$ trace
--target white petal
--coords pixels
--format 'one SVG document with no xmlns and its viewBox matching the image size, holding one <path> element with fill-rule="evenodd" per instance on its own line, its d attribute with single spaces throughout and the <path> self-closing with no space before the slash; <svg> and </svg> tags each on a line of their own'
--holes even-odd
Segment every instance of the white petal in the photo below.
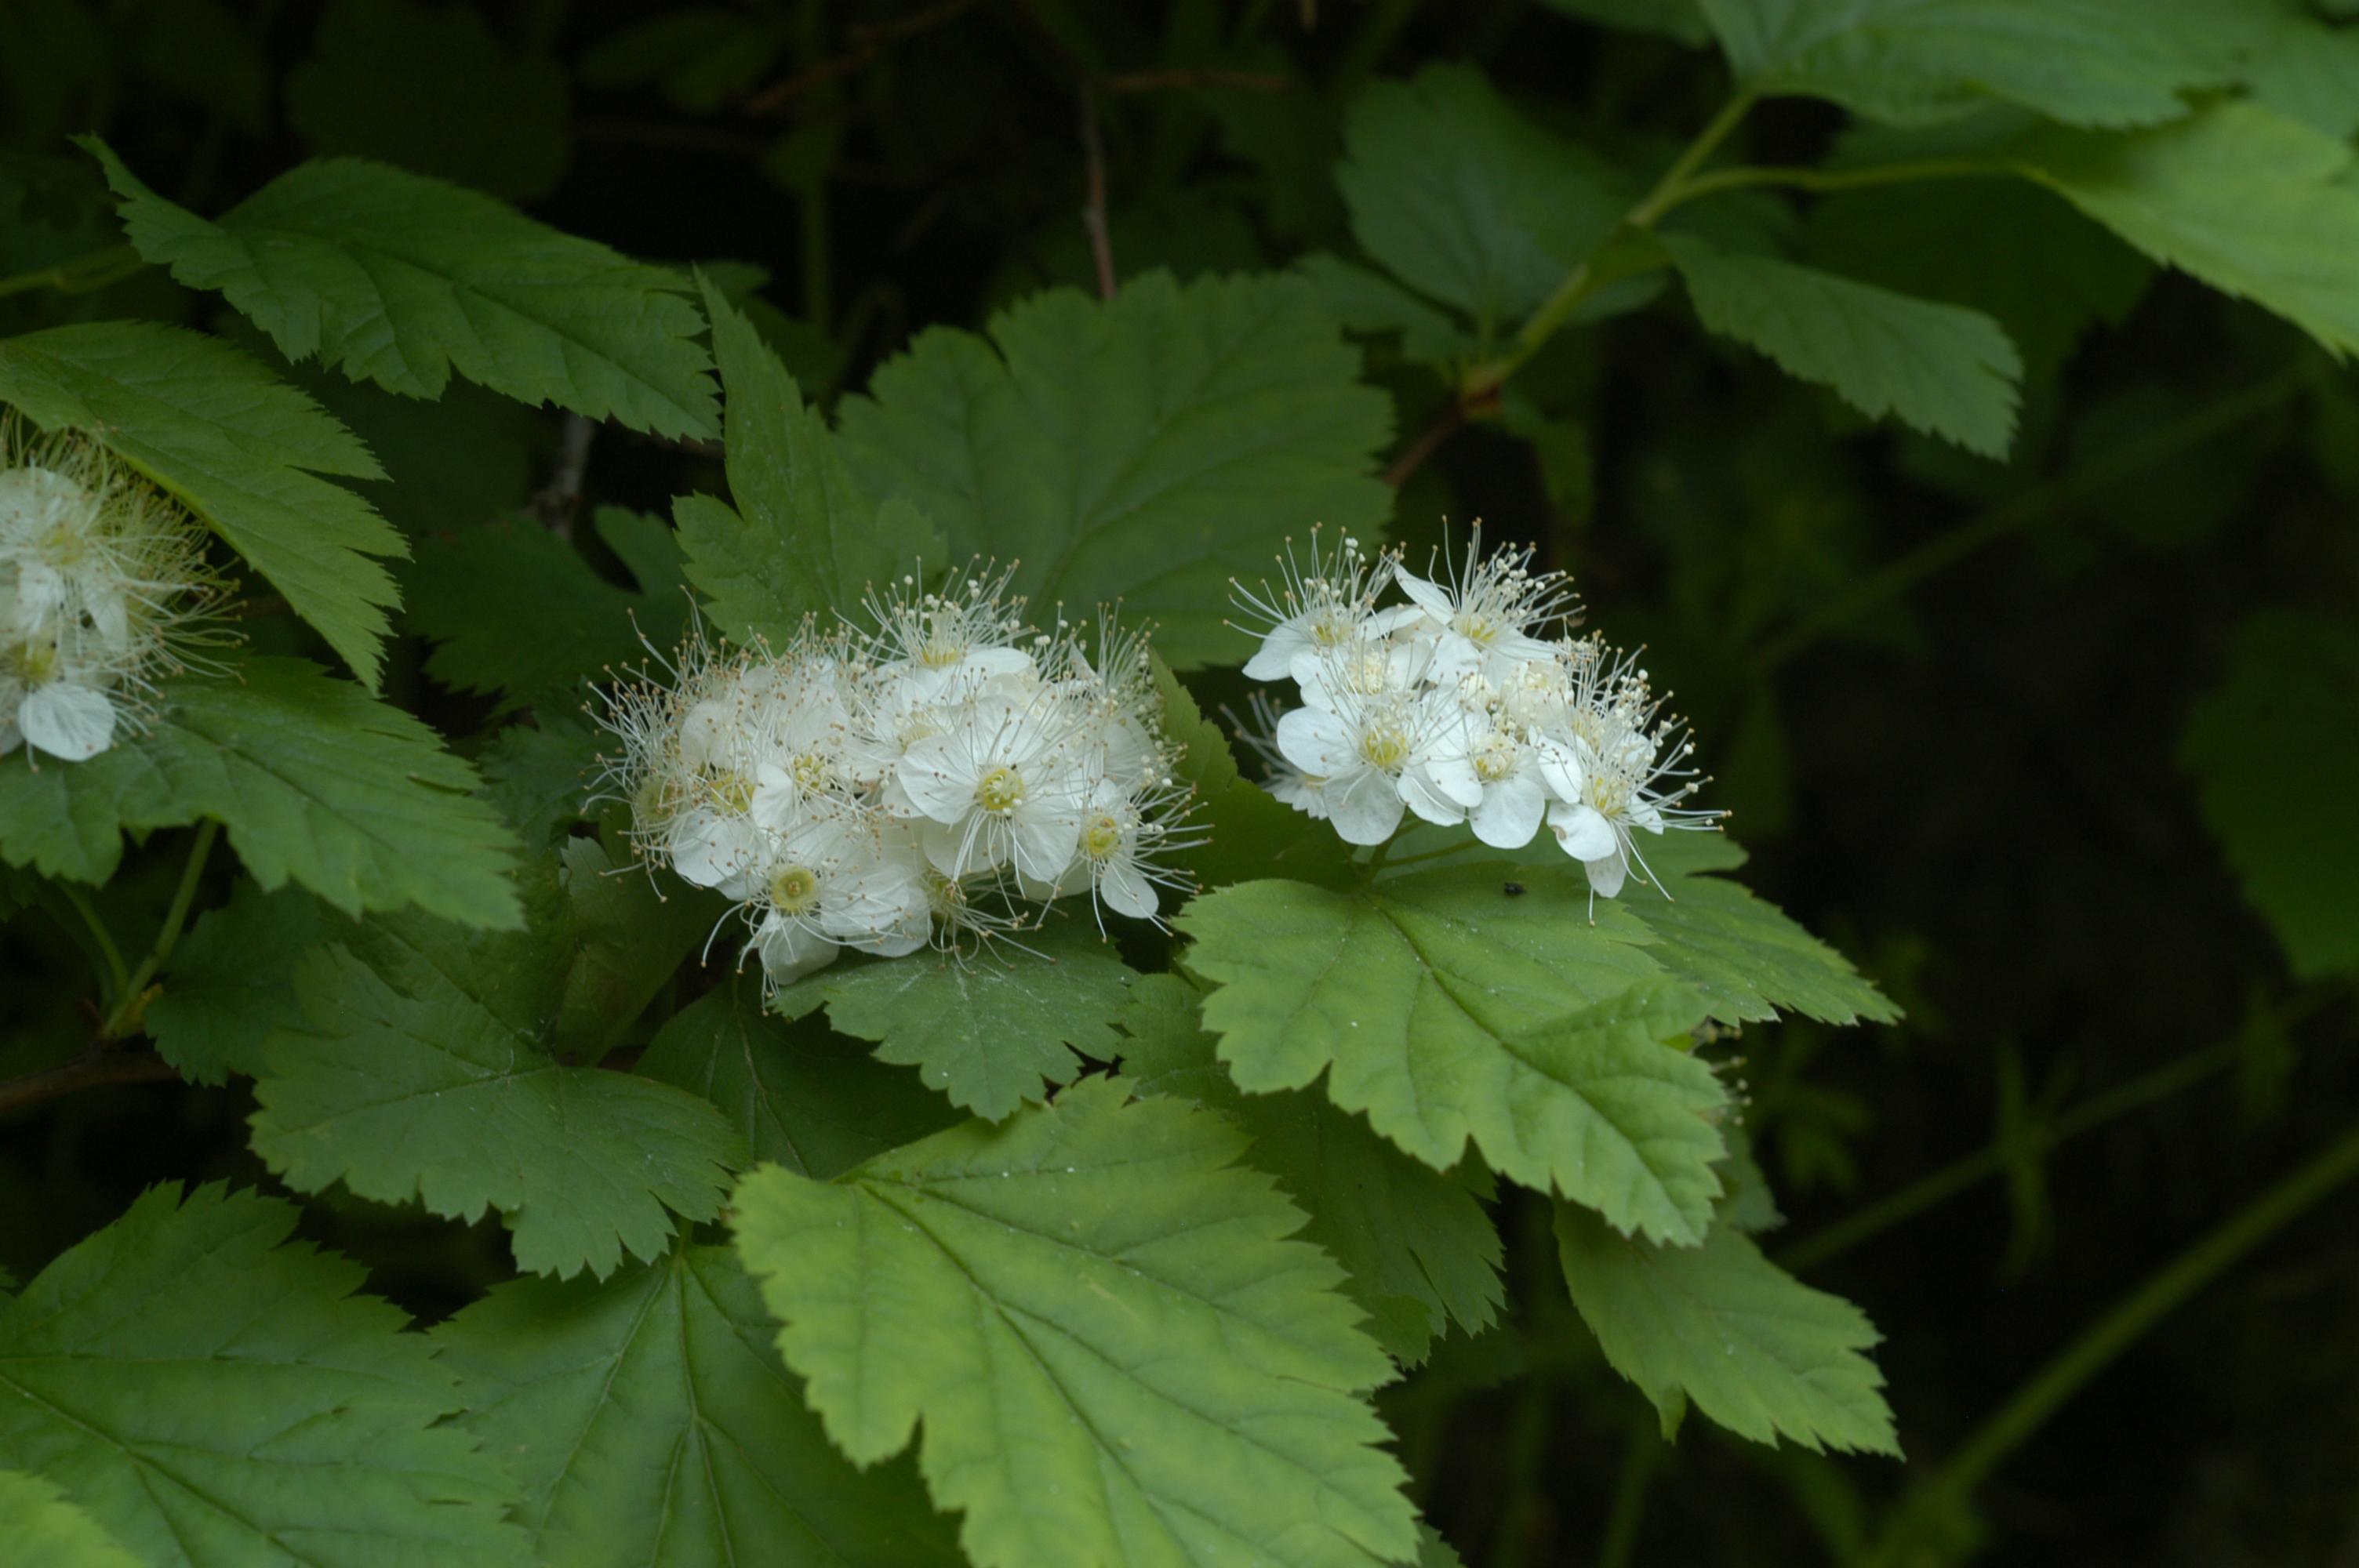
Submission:
<svg viewBox="0 0 2359 1568">
<path fill-rule="evenodd" d="M 771 920 L 758 929 L 753 944 L 764 966 L 766 975 L 773 984 L 784 984 L 832 964 L 841 953 L 837 946 L 798 922 Z"/>
<path fill-rule="evenodd" d="M 1532 841 L 1541 824 L 1547 799 L 1538 778 L 1528 769 L 1488 787 L 1482 801 L 1469 815 L 1473 832 L 1480 841 L 1495 848 L 1518 849 Z"/>
<path fill-rule="evenodd" d="M 922 813 L 938 823 L 954 823 L 973 808 L 976 779 L 968 750 L 950 735 L 934 735 L 916 741 L 896 769 L 896 777 L 909 801 Z"/>
<path fill-rule="evenodd" d="M 1416 605 L 1436 619 L 1447 623 L 1455 611 L 1455 606 L 1448 590 L 1405 569 L 1397 569 L 1394 576 L 1397 582 Z"/>
<path fill-rule="evenodd" d="M 1013 817 L 1014 861 L 1020 874 L 1053 884 L 1061 880 L 1075 856 L 1080 830 L 1077 817 L 1061 810 L 1027 809 L 1018 810 Z"/>
<path fill-rule="evenodd" d="M 1437 787 L 1426 765 L 1413 764 L 1403 771 L 1397 785 L 1400 800 L 1424 820 L 1442 826 L 1455 825 L 1466 820 L 1466 807 Z"/>
<path fill-rule="evenodd" d="M 1618 851 L 1603 859 L 1584 861 L 1583 865 L 1593 892 L 1599 896 L 1613 898 L 1616 896 L 1624 884 L 1627 871 L 1627 861 Z"/>
<path fill-rule="evenodd" d="M 1314 776 L 1332 777 L 1356 765 L 1353 731 L 1344 721 L 1332 714 L 1308 708 L 1289 710 L 1280 719 L 1274 736 L 1280 754 L 1292 765 Z"/>
<path fill-rule="evenodd" d="M 1375 611 L 1368 615 L 1364 623 L 1369 633 L 1378 636 L 1387 636 L 1404 628 L 1427 620 L 1427 611 L 1420 604 L 1393 606 Z"/>
<path fill-rule="evenodd" d="M 1585 805 L 1568 806 L 1560 803 L 1549 812 L 1549 827 L 1567 854 L 1586 863 L 1618 852 L 1619 839 L 1611 824 L 1594 808 Z"/>
<path fill-rule="evenodd" d="M 1006 834 L 992 831 L 988 823 L 979 819 L 949 825 L 927 818 L 922 824 L 921 841 L 927 860 L 941 873 L 955 878 L 975 871 L 995 869 L 1005 860 Z"/>
<path fill-rule="evenodd" d="M 743 878 L 751 871 L 758 857 L 760 831 L 743 816 L 724 816 L 707 807 L 698 807 L 683 815 L 673 826 L 668 839 L 674 870 L 687 881 L 698 886 L 717 887 Z"/>
<path fill-rule="evenodd" d="M 1332 780 L 1326 794 L 1329 815 L 1340 836 L 1349 844 L 1374 845 L 1388 839 L 1399 826 L 1405 806 L 1393 781 L 1375 770 L 1363 768 Z"/>
<path fill-rule="evenodd" d="M 1156 889 L 1138 870 L 1134 860 L 1125 858 L 1109 862 L 1103 869 L 1098 885 L 1099 895 L 1107 905 L 1121 914 L 1141 919 L 1152 918 L 1157 912 L 1158 900 Z"/>
<path fill-rule="evenodd" d="M 1427 761 L 1426 769 L 1435 788 L 1444 796 L 1462 807 L 1473 808 L 1484 799 L 1484 787 L 1469 757 L 1462 751 L 1435 755 Z"/>
<path fill-rule="evenodd" d="M 1297 654 L 1311 647 L 1300 617 L 1280 622 L 1266 636 L 1261 646 L 1244 667 L 1244 674 L 1249 678 L 1266 681 L 1286 677 Z"/>
<path fill-rule="evenodd" d="M 1579 802 L 1585 772 L 1578 755 L 1571 747 L 1551 737 L 1542 736 L 1536 741 L 1534 746 L 1542 782 L 1557 799 L 1570 804 Z"/>
<path fill-rule="evenodd" d="M 27 745 L 67 761 L 83 761 L 106 750 L 113 741 L 116 717 L 114 706 L 105 694 L 70 681 L 57 681 L 35 690 L 23 700 L 16 719 Z"/>
</svg>

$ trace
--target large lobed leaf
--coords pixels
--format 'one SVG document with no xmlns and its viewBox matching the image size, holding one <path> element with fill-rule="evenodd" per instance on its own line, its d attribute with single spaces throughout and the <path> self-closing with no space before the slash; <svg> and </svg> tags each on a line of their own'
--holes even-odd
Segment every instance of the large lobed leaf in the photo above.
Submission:
<svg viewBox="0 0 2359 1568">
<path fill-rule="evenodd" d="M 1495 1227 L 1465 1182 L 1415 1161 L 1314 1090 L 1251 1095 L 1241 1092 L 1217 1059 L 1214 1039 L 1201 1031 L 1199 994 L 1178 976 L 1142 978 L 1125 1016 L 1121 1072 L 1139 1094 L 1177 1096 L 1231 1116 L 1253 1141 L 1247 1162 L 1270 1174 L 1311 1216 L 1300 1237 L 1330 1252 L 1347 1271 L 1343 1288 L 1368 1314 L 1368 1330 L 1397 1361 L 1416 1365 L 1451 1320 L 1472 1334 L 1489 1326 L 1502 1303 L 1501 1245 Z"/>
<path fill-rule="evenodd" d="M 216 817 L 255 879 L 268 890 L 293 881 L 348 914 L 413 905 L 464 925 L 512 929 L 522 918 L 512 875 L 516 839 L 483 802 L 470 797 L 477 775 L 419 721 L 301 660 L 255 657 L 235 662 L 228 678 L 190 676 L 161 682 L 150 726 L 85 762 L 38 767 L 26 752 L 0 758 L 0 858 L 75 881 L 103 881 L 121 860 L 122 835 Z"/>
<path fill-rule="evenodd" d="M 708 598 L 707 614 L 727 636 L 784 644 L 805 618 L 853 614 L 870 593 L 906 575 L 921 577 L 941 563 L 940 536 L 905 500 L 895 497 L 879 508 L 859 486 L 821 411 L 804 405 L 792 376 L 743 313 L 707 278 L 701 283 L 727 403 L 725 428 L 726 473 L 735 509 L 701 494 L 684 498 L 675 505 L 688 577 Z"/>
<path fill-rule="evenodd" d="M 517 1514 L 541 1561 L 571 1568 L 701 1568 L 712 1563 L 777 1564 L 779 1568 L 958 1568 L 950 1524 L 932 1515 L 907 1464 L 858 1472 L 833 1450 L 774 1347 L 775 1328 L 734 1253 L 722 1247 L 682 1247 L 655 1262 L 629 1267 L 605 1281 L 527 1279 L 503 1286 L 434 1332 L 440 1364 L 458 1375 L 466 1409 L 459 1422 L 523 1485 Z"/>
<path fill-rule="evenodd" d="M 1120 1081 L 1092 1078 L 1001 1127 L 973 1121 L 872 1161 L 828 1185 L 766 1165 L 745 1179 L 734 1203 L 738 1248 L 782 1327 L 778 1343 L 838 1445 L 862 1465 L 902 1451 L 924 1420 L 921 1469 L 937 1504 L 966 1513 L 961 1543 L 979 1568 L 1181 1568 L 1243 1561 L 1310 1568 L 1408 1561 L 1419 1549 L 1411 1511 L 1364 1391 L 1389 1376 L 1389 1362 L 1353 1325 L 1358 1310 L 1333 1290 L 1341 1273 L 1315 1249 L 1288 1238 L 1303 1218 L 1258 1175 L 1234 1167 L 1245 1140 L 1218 1118 L 1166 1099 L 1130 1103 Z"/>
<path fill-rule="evenodd" d="M 574 545 L 529 517 L 507 516 L 420 543 L 408 576 L 410 623 L 438 644 L 426 665 L 429 675 L 461 690 L 504 695 L 509 707 L 571 697 L 582 683 L 645 659 L 647 644 L 666 651 L 679 644 L 690 609 L 681 589 L 680 548 L 672 530 L 657 519 L 614 507 L 600 507 L 592 523 L 597 538 L 632 570 L 637 589 L 625 589 L 600 576 Z M 528 630 L 516 622 L 518 605 L 532 607 Z"/>
<path fill-rule="evenodd" d="M 583 988 L 615 985 L 611 962 L 577 963 L 585 934 L 599 929 L 598 891 L 587 899 L 539 871 L 527 929 L 492 938 L 415 916 L 380 920 L 302 956 L 292 978 L 307 1022 L 272 1034 L 255 1091 L 254 1150 L 292 1185 L 309 1193 L 340 1181 L 358 1195 L 386 1202 L 421 1201 L 430 1212 L 469 1220 L 496 1207 L 509 1227 L 518 1266 L 537 1272 L 611 1274 L 626 1253 L 651 1260 L 667 1250 L 677 1216 L 699 1221 L 717 1215 L 727 1173 L 744 1162 L 744 1147 L 712 1103 L 636 1075 L 567 1064 L 552 1049 Z M 604 866 L 593 845 L 571 859 L 569 872 L 595 879 Z M 626 1022 L 647 1000 L 640 993 L 616 1009 Z M 594 1056 L 595 1036 L 579 1041 Z"/>
<path fill-rule="evenodd" d="M 1470 1138 L 1501 1174 L 1599 1209 L 1615 1227 L 1687 1245 L 1701 1239 L 1709 1223 L 1723 1144 L 1708 1116 L 1726 1104 L 1726 1092 L 1708 1065 L 1667 1042 L 1705 1016 L 1704 1001 L 1664 975 L 1643 928 L 1612 904 L 1590 925 L 1585 892 L 1570 868 L 1523 869 L 1495 864 L 1417 872 L 1346 892 L 1281 881 L 1245 883 L 1203 895 L 1180 914 L 1178 926 L 1194 940 L 1185 962 L 1219 985 L 1204 1004 L 1204 1020 L 1238 1084 L 1253 1092 L 1301 1088 L 1326 1073 L 1328 1097 L 1426 1163 L 1445 1170 L 1458 1162 Z M 1506 894 L 1509 871 L 1525 893 Z"/>
<path fill-rule="evenodd" d="M 527 403 L 547 403 L 664 436 L 709 438 L 717 433 L 709 358 L 693 339 L 702 324 L 680 276 L 544 226 L 484 194 L 355 157 L 325 158 L 299 166 L 211 222 L 153 193 L 96 138 L 82 138 L 116 192 L 131 243 L 188 287 L 216 290 L 265 330 L 290 361 L 318 355 L 352 376 L 410 396 L 439 396 L 453 373 Z"/>
<path fill-rule="evenodd" d="M 1827 1447 L 1899 1455 L 1890 1412 L 1879 1391 L 1884 1379 L 1864 1353 L 1879 1337 L 1863 1313 L 1846 1301 L 1803 1285 L 1767 1260 L 1750 1239 L 1734 1227 L 1717 1227 L 1695 1248 L 1666 1248 L 1617 1234 L 1587 1213 L 1560 1205 L 1555 1220 L 1562 1264 L 1573 1299 L 1611 1364 L 1658 1407 L 1668 1433 L 1689 1400 L 1714 1422 L 1755 1442 L 1792 1441 L 1815 1451 Z"/>
<path fill-rule="evenodd" d="M 2359 248 L 2359 186 L 2353 181 L 2354 152 L 2348 144 L 2254 103 L 2217 103 L 2178 123 L 2129 135 L 2104 135 L 2051 127 L 2036 130 L 1998 148 L 1993 163 L 2049 187 L 2154 260 L 2180 268 L 2224 293 L 2250 300 L 2290 321 L 2342 357 L 2359 349 L 2359 275 L 2349 260 Z"/>
<path fill-rule="evenodd" d="M 1353 236 L 1367 253 L 1405 283 L 1470 314 L 1484 335 L 1513 328 L 1611 234 L 1638 193 L 1610 162 L 1522 117 L 1472 66 L 1433 64 L 1408 82 L 1377 81 L 1357 96 L 1345 129 L 1347 156 L 1334 175 L 1350 210 Z M 1430 327 L 1412 327 L 1412 336 L 1434 336 Z"/>
<path fill-rule="evenodd" d="M 1391 427 L 1385 395 L 1358 382 L 1358 361 L 1302 278 L 1284 276 L 1206 277 L 1183 286 L 1158 272 L 1126 281 L 1116 298 L 1099 303 L 1066 288 L 1033 296 L 994 319 L 988 337 L 934 328 L 876 373 L 868 396 L 845 399 L 841 428 L 852 470 L 875 494 L 907 498 L 943 530 L 954 556 L 984 555 L 1016 566 L 1015 586 L 1038 603 L 1082 610 L 1114 600 L 1158 626 L 1158 649 L 1178 669 L 1236 659 L 1245 650 L 1223 619 L 1231 576 L 1264 577 L 1288 535 L 1315 521 L 1373 537 L 1389 515 L 1390 493 L 1372 470 Z"/>
<path fill-rule="evenodd" d="M 1723 251 L 1690 234 L 1662 235 L 1703 326 L 1756 349 L 1801 379 L 1828 386 L 1873 418 L 1888 415 L 1986 456 L 2003 459 L 2013 432 L 2023 363 L 2002 327 L 1981 311 L 1916 298 L 1771 257 Z"/>
<path fill-rule="evenodd" d="M 1822 96 L 1872 118 L 1905 124 L 1956 118 L 1994 101 L 2015 103 L 2067 124 L 2108 127 L 2148 125 L 2186 114 L 2187 95 L 2236 81 L 2238 47 L 2255 42 L 2254 25 L 2263 8 L 2231 0 L 1701 0 L 1740 81 L 1755 93 Z"/>
<path fill-rule="evenodd" d="M 108 322 L 60 327 L 0 341 L 0 398 L 45 428 L 87 429 L 202 519 L 283 595 L 373 690 L 378 685 L 388 609 L 398 600 L 393 579 L 377 557 L 405 553 L 399 536 L 361 496 L 322 476 L 372 481 L 384 475 L 366 448 L 338 421 L 255 359 L 222 341 L 157 323 Z"/>
<path fill-rule="evenodd" d="M 469 1435 L 434 1424 L 460 1406 L 454 1379 L 391 1305 L 353 1293 L 364 1275 L 361 1267 L 287 1240 L 299 1216 L 294 1205 L 212 1184 L 187 1195 L 169 1184 L 147 1191 L 123 1217 L 50 1263 L 17 1300 L 0 1307 L 0 1466 L 38 1472 L 145 1564 L 218 1568 L 301 1563 L 327 1568 L 442 1568 L 456 1562 L 490 1568 L 529 1562 L 524 1534 L 501 1520 L 516 1486 Z"/>
<path fill-rule="evenodd" d="M 791 1011 L 812 997 L 825 998 L 830 1022 L 845 1033 L 877 1043 L 876 1056 L 884 1062 L 919 1067 L 924 1083 L 986 1119 L 1001 1119 L 1082 1071 L 1078 1051 L 1103 1058 L 1113 1056 L 1119 1039 L 1114 1029 L 1135 976 L 1098 932 L 1071 920 L 1047 932 L 1024 934 L 1020 949 L 1010 944 L 972 955 L 923 952 L 895 959 L 835 966 L 800 982 L 781 1001 Z"/>
</svg>

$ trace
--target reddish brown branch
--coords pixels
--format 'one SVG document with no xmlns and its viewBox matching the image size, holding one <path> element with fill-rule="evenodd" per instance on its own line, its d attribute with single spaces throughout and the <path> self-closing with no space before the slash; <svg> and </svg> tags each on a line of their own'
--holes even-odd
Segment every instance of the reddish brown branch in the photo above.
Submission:
<svg viewBox="0 0 2359 1568">
<path fill-rule="evenodd" d="M 1086 82 L 1079 89 L 1081 130 L 1087 169 L 1087 194 L 1082 217 L 1091 245 L 1101 299 L 1113 299 L 1118 287 L 1111 247 L 1103 151 L 1099 133 L 1093 90 Z"/>
<path fill-rule="evenodd" d="M 0 1084 L 0 1115 L 13 1112 L 82 1088 L 122 1084 L 160 1082 L 179 1077 L 173 1066 L 151 1053 L 91 1052 L 77 1060 Z"/>
<path fill-rule="evenodd" d="M 1467 421 L 1468 414 L 1463 403 L 1454 403 L 1441 416 L 1432 422 L 1385 471 L 1383 478 L 1388 485 L 1398 487 L 1430 459 L 1440 447 Z"/>
<path fill-rule="evenodd" d="M 854 27 L 848 31 L 856 47 L 843 54 L 823 61 L 757 92 L 744 103 L 745 112 L 755 114 L 768 114 L 810 88 L 853 72 L 872 60 L 891 44 L 951 21 L 978 0 L 944 0 L 940 4 L 894 22 Z"/>
</svg>

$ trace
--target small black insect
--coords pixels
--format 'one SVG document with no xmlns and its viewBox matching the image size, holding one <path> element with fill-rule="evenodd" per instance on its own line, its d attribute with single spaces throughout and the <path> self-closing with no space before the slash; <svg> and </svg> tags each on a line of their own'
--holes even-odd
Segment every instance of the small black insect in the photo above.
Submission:
<svg viewBox="0 0 2359 1568">
<path fill-rule="evenodd" d="M 1511 881 L 1504 884 L 1504 892 L 1508 896 L 1522 896 L 1527 891 L 1522 883 Z"/>
</svg>

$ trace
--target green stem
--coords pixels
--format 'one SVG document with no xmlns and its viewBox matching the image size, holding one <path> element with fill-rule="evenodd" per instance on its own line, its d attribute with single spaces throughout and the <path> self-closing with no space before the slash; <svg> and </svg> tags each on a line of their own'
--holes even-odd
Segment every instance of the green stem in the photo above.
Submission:
<svg viewBox="0 0 2359 1568">
<path fill-rule="evenodd" d="M 186 923 L 203 871 L 221 828 L 217 820 L 207 818 L 199 824 L 172 900 L 158 935 L 146 957 L 125 982 L 99 1033 L 103 1040 L 120 1039 L 134 1030 L 144 1014 L 144 994 L 153 978 L 172 951 Z"/>
<path fill-rule="evenodd" d="M 55 883 L 61 895 L 82 919 L 94 940 L 109 974 L 113 993 L 118 997 L 124 993 L 128 981 L 128 973 L 120 950 L 106 925 L 86 896 L 71 883 Z"/>
<path fill-rule="evenodd" d="M 1593 265 L 1593 258 L 1577 265 L 1524 324 L 1504 356 L 1471 370 L 1465 379 L 1462 401 L 1471 403 L 1488 397 L 1548 342 L 1591 295 L 1614 278 Z M 1644 232 L 1687 198 L 1691 177 L 1740 124 L 1755 101 L 1748 93 L 1734 96 L 1696 135 L 1645 196 L 1625 214 L 1621 226 Z"/>
<path fill-rule="evenodd" d="M 1870 1562 L 1894 1564 L 1902 1561 L 1919 1519 L 1935 1519 L 1962 1503 L 1981 1482 L 2061 1407 L 2162 1319 L 2332 1192 L 2359 1174 L 2359 1126 L 2353 1127 L 2299 1170 L 2212 1230 L 2152 1276 L 2069 1344 L 1978 1426 L 1903 1509 Z"/>
<path fill-rule="evenodd" d="M 1781 1250 L 1775 1260 L 1790 1272 L 1800 1273 L 1820 1266 L 2005 1170 L 2009 1152 L 1996 1144 L 1953 1162 Z M 2172 1060 L 2145 1074 L 2092 1096 L 2057 1116 L 2038 1139 L 2041 1151 L 2051 1151 L 2082 1134 L 2207 1081 L 2234 1065 L 2243 1050 L 2240 1040 L 2231 1039 Z M 2333 1000 L 2332 991 L 2321 990 L 2296 999 L 2264 1016 L 2262 1027 L 2288 1028 L 2306 1021 Z"/>
<path fill-rule="evenodd" d="M 1730 189 L 1767 187 L 1796 189 L 1825 194 L 1916 181 L 1964 178 L 2003 178 L 2010 171 L 1985 161 L 1964 159 L 1929 159 L 1833 170 L 1795 166 L 1748 166 L 1700 176 L 1686 182 L 1677 194 L 1679 203 Z"/>
<path fill-rule="evenodd" d="M 1756 673 L 1766 676 L 1831 633 L 1964 558 L 2142 470 L 2277 408 L 2317 374 L 2315 367 L 2302 366 L 2254 384 L 2102 456 L 2043 487 L 2022 493 L 1933 538 L 1865 578 L 1854 589 L 1804 618 L 1766 644 L 1751 663 Z"/>
<path fill-rule="evenodd" d="M 1595 1556 L 1596 1568 L 1628 1568 L 1633 1562 L 1653 1477 L 1659 1465 L 1666 1447 L 1659 1435 L 1658 1418 L 1651 1406 L 1643 1406 L 1636 1416 Z"/>
<path fill-rule="evenodd" d="M 70 293 L 86 292 L 105 286 L 143 268 L 146 264 L 127 243 L 92 252 L 53 265 L 0 278 L 0 297 L 43 288 Z"/>
</svg>

